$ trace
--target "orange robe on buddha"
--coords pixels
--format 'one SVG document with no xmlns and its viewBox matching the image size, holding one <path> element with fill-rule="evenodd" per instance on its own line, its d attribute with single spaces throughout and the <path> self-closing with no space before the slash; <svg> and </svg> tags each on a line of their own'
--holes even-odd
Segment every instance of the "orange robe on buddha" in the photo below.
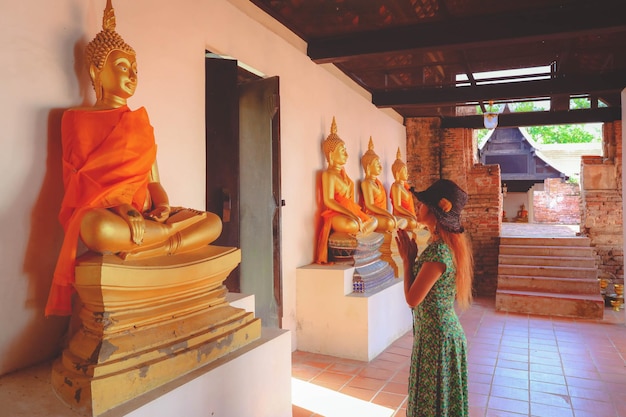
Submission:
<svg viewBox="0 0 626 417">
<path fill-rule="evenodd" d="M 331 230 L 332 217 L 342 214 L 330 209 L 326 209 L 321 214 L 323 222 L 319 235 L 315 263 L 322 264 L 328 263 L 328 240 Z M 369 220 L 370 218 L 353 199 L 352 195 L 347 196 L 335 193 L 334 198 L 338 203 L 347 209 L 353 214 L 359 217 L 363 221 Z M 346 172 L 342 170 L 342 177 L 347 178 Z"/>
<path fill-rule="evenodd" d="M 382 191 L 374 197 L 374 202 L 373 202 L 375 206 L 385 210 L 387 210 L 387 197 L 386 192 L 382 183 L 379 179 L 375 179 L 376 186 Z M 375 214 L 366 208 L 365 207 L 365 212 L 368 214 Z"/>
<path fill-rule="evenodd" d="M 412 214 L 414 215 L 416 214 L 414 200 L 410 192 L 409 193 L 408 195 L 404 195 L 400 202 L 400 206 L 407 210 Z M 410 186 L 408 183 L 404 183 L 404 186 L 406 190 L 410 190 Z M 393 194 L 391 196 L 392 204 L 394 207 L 398 204 L 393 200 Z"/>
<path fill-rule="evenodd" d="M 149 182 L 151 169 L 156 159 L 156 147 L 153 130 L 146 111 L 143 107 L 132 112 L 126 105 L 116 109 L 96 111 L 92 110 L 69 110 L 64 113 L 62 123 L 63 165 L 63 176 L 65 192 L 59 215 L 59 219 L 65 231 L 64 239 L 58 259 L 44 315 L 71 315 L 75 279 L 74 270 L 82 218 L 88 210 L 96 208 L 109 208 L 123 204 L 132 204 L 139 212 L 143 212 L 145 202 L 148 195 L 147 186 Z"/>
</svg>

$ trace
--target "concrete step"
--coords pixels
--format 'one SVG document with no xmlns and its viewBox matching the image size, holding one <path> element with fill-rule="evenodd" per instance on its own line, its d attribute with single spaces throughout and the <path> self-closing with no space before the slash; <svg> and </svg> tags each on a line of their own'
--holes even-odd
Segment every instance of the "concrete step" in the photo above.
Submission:
<svg viewBox="0 0 626 417">
<path fill-rule="evenodd" d="M 504 245 L 500 244 L 500 255 L 511 255 L 539 256 L 574 257 L 587 257 L 594 258 L 593 248 L 581 246 L 554 246 L 550 245 L 544 246 L 536 245 L 538 246 L 528 245 Z"/>
<path fill-rule="evenodd" d="M 563 266 L 563 267 L 552 266 L 518 265 L 504 265 L 500 264 L 498 267 L 498 275 L 516 275 L 534 277 L 540 276 L 545 277 L 574 278 L 578 278 L 597 279 L 597 268 L 587 268 Z"/>
<path fill-rule="evenodd" d="M 602 319 L 605 306 L 604 301 L 600 294 L 594 295 L 562 294 L 505 290 L 498 289 L 496 295 L 496 310 L 506 312 L 530 314 L 550 315 L 557 316 L 596 319 Z"/>
<path fill-rule="evenodd" d="M 525 265 L 548 266 L 574 267 L 581 268 L 595 268 L 596 264 L 594 258 L 590 257 L 585 257 L 571 256 L 567 257 L 557 256 L 530 256 L 526 255 L 502 254 L 499 255 L 499 264 L 510 265 Z"/>
<path fill-rule="evenodd" d="M 600 294 L 598 279 L 574 278 L 544 277 L 532 277 L 513 275 L 498 275 L 498 290 L 504 290 L 547 292 L 561 294 L 569 293 L 574 294 Z"/>
<path fill-rule="evenodd" d="M 500 237 L 500 245 L 514 245 L 547 246 L 556 246 L 575 247 L 579 246 L 586 247 L 590 247 L 590 239 L 586 237 Z"/>
</svg>

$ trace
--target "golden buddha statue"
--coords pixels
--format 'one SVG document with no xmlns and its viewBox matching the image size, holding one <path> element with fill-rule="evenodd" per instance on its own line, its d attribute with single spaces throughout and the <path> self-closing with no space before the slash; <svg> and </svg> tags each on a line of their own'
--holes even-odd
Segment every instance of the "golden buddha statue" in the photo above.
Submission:
<svg viewBox="0 0 626 417">
<path fill-rule="evenodd" d="M 520 207 L 520 210 L 518 210 L 517 215 L 515 219 L 516 222 L 528 222 L 528 212 L 526 209 L 524 204 L 523 203 Z"/>
<path fill-rule="evenodd" d="M 333 116 L 330 135 L 323 141 L 323 150 L 328 166 L 326 170 L 322 172 L 322 198 L 325 209 L 322 213 L 323 223 L 319 238 L 316 259 L 316 263 L 326 263 L 328 259 L 328 238 L 331 231 L 345 233 L 352 235 L 367 235 L 373 232 L 377 226 L 377 219 L 366 214 L 354 200 L 354 183 L 349 177 L 344 169 L 348 156 L 344 141 L 337 134 L 337 125 Z"/>
<path fill-rule="evenodd" d="M 145 258 L 187 252 L 206 246 L 219 237 L 223 225 L 216 214 L 171 206 L 167 194 L 159 181 L 154 134 L 145 109 L 130 110 L 126 100 L 134 95 L 137 84 L 137 62 L 135 52 L 115 30 L 115 16 L 110 0 L 108 0 L 103 19 L 103 29 L 86 47 L 86 61 L 96 95 L 96 102 L 94 106 L 70 109 L 64 113 L 62 122 L 63 172 L 65 192 L 59 216 L 65 232 L 64 242 L 57 263 L 45 315 L 70 315 L 74 278 L 74 268 L 79 237 L 88 249 L 101 253 L 114 253 L 123 258 Z"/>
<path fill-rule="evenodd" d="M 408 182 L 408 173 L 407 166 L 401 158 L 400 148 L 398 148 L 395 161 L 392 165 L 392 173 L 395 180 L 390 189 L 390 197 L 392 204 L 393 214 L 398 218 L 406 219 L 408 224 L 406 230 L 414 230 L 418 227 L 413 194 L 410 191 L 410 186 Z"/>
<path fill-rule="evenodd" d="M 382 171 L 382 167 L 379 156 L 375 153 L 372 138 L 370 137 L 368 145 L 368 149 L 361 158 L 361 163 L 365 173 L 365 178 L 361 183 L 361 188 L 364 208 L 366 213 L 376 218 L 378 222 L 377 232 L 385 232 L 392 231 L 398 228 L 405 228 L 407 225 L 407 221 L 403 219 L 398 219 L 391 213 L 387 210 L 387 193 L 382 183 L 378 178 Z"/>
</svg>

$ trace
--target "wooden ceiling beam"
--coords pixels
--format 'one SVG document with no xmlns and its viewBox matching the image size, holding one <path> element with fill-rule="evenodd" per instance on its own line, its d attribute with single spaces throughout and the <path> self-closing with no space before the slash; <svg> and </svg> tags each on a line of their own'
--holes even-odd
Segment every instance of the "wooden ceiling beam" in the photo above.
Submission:
<svg viewBox="0 0 626 417">
<path fill-rule="evenodd" d="M 417 105 L 428 105 L 432 106 L 461 104 L 473 102 L 522 99 L 546 97 L 563 94 L 576 95 L 586 94 L 602 96 L 602 93 L 620 91 L 626 87 L 626 73 L 614 73 L 594 76 L 571 76 L 545 80 L 525 81 L 472 86 L 433 88 L 419 88 L 394 91 L 376 91 L 372 93 L 372 102 L 378 107 L 391 107 Z"/>
<path fill-rule="evenodd" d="M 621 120 L 621 107 L 612 107 L 608 108 L 582 109 L 575 110 L 563 111 L 524 112 L 514 113 L 506 113 L 498 115 L 498 127 L 513 127 L 568 124 L 599 123 Z M 473 116 L 442 117 L 441 128 L 461 128 L 484 129 L 483 115 L 471 115 Z"/>
<path fill-rule="evenodd" d="M 560 39 L 580 35 L 609 33 L 626 30 L 626 21 L 623 14 L 623 0 L 606 0 L 601 2 L 581 1 L 568 6 L 542 9 L 536 9 L 512 15 L 499 15 L 450 20 L 357 33 L 353 33 L 318 39 L 308 39 L 308 56 L 317 63 L 328 63 L 339 62 L 359 56 L 394 52 L 440 48 L 462 49 L 491 46 L 536 40 Z"/>
</svg>

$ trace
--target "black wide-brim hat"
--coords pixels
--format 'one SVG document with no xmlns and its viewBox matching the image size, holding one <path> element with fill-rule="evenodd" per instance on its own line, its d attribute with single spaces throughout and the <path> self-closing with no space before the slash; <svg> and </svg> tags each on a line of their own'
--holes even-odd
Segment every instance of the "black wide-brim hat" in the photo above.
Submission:
<svg viewBox="0 0 626 417">
<path fill-rule="evenodd" d="M 468 196 L 466 192 L 460 188 L 457 184 L 450 180 L 444 179 L 439 179 L 424 191 L 418 192 L 412 188 L 411 190 L 418 200 L 429 207 L 437 219 L 441 227 L 448 232 L 457 233 L 463 233 L 464 229 L 461 225 L 461 212 L 468 200 Z"/>
</svg>

